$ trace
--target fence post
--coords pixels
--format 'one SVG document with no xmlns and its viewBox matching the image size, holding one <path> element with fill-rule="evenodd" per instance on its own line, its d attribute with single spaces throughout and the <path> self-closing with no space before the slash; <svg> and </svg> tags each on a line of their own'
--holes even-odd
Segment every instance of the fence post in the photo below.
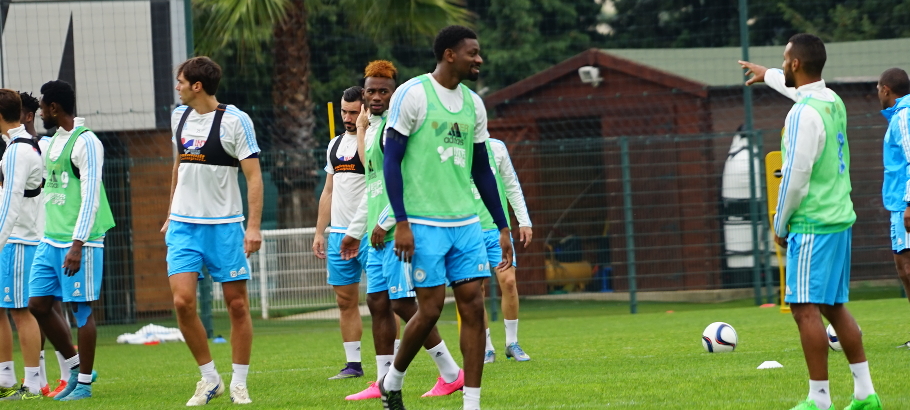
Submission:
<svg viewBox="0 0 910 410">
<path fill-rule="evenodd" d="M 259 275 L 260 306 L 261 310 L 262 319 L 269 319 L 268 285 L 267 262 L 266 250 L 267 248 L 265 238 L 263 238 L 263 243 L 258 253 Z"/>
<path fill-rule="evenodd" d="M 622 172 L 623 200 L 625 227 L 627 262 L 627 268 L 629 281 L 630 313 L 634 314 L 637 313 L 637 290 L 636 275 L 633 213 L 632 208 L 631 177 L 628 141 L 628 137 L 620 137 L 621 163 Z"/>
<path fill-rule="evenodd" d="M 757 147 L 756 140 L 758 134 L 753 132 L 749 132 L 749 151 L 750 195 L 750 215 L 752 236 L 753 262 L 752 273 L 753 271 L 753 282 L 755 305 L 762 305 L 762 292 L 763 288 L 761 278 L 761 256 L 762 248 L 764 244 L 760 242 L 758 230 L 762 228 L 764 224 L 760 220 L 761 217 L 758 204 L 760 199 L 756 192 L 758 188 L 758 182 L 755 173 L 757 170 L 755 164 L 757 157 L 755 151 Z"/>
<path fill-rule="evenodd" d="M 211 340 L 214 336 L 214 330 L 212 309 L 213 297 L 213 281 L 205 266 L 202 267 L 203 279 L 199 283 L 198 289 L 200 294 L 199 298 L 200 310 L 200 319 L 206 331 L 207 338 Z"/>
</svg>

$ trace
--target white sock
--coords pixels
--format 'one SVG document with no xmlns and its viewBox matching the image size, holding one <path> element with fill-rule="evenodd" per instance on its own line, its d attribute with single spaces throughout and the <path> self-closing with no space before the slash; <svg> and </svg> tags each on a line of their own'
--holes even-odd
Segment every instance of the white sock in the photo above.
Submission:
<svg viewBox="0 0 910 410">
<path fill-rule="evenodd" d="M 809 380 L 809 393 L 808 398 L 814 401 L 816 405 L 819 409 L 827 409 L 831 408 L 831 402 L 829 382 L 828 380 L 819 381 L 813 380 Z"/>
<path fill-rule="evenodd" d="M 397 355 L 400 345 L 400 339 L 395 339 L 394 344 L 394 346 L 393 355 Z"/>
<path fill-rule="evenodd" d="M 394 359 L 394 355 L 376 355 L 377 373 L 377 379 L 375 380 L 380 380 L 383 376 L 387 374 L 391 366 Z"/>
<path fill-rule="evenodd" d="M 55 351 L 55 355 L 58 361 L 58 365 L 60 372 L 60 376 L 58 380 L 68 381 L 69 376 L 69 367 L 66 366 L 65 361 L 66 361 L 62 354 L 58 351 Z"/>
<path fill-rule="evenodd" d="M 506 335 L 506 346 L 518 342 L 518 319 L 512 320 L 504 320 Z"/>
<path fill-rule="evenodd" d="M 92 382 L 92 375 L 91 373 L 87 374 L 79 373 L 77 377 L 77 380 L 79 384 L 91 384 Z"/>
<path fill-rule="evenodd" d="M 246 385 L 247 381 L 247 377 L 249 368 L 249 365 L 232 364 L 233 371 L 232 378 L 230 384 L 230 388 L 232 389 L 236 386 L 241 384 Z"/>
<path fill-rule="evenodd" d="M 873 386 L 869 369 L 868 361 L 849 365 L 854 379 L 854 396 L 856 400 L 865 400 L 870 395 L 875 393 Z"/>
<path fill-rule="evenodd" d="M 203 379 L 210 383 L 217 383 L 220 381 L 220 377 L 217 371 L 215 366 L 214 361 L 212 361 L 203 365 L 199 366 Z"/>
<path fill-rule="evenodd" d="M 0 362 L 0 387 L 12 388 L 17 382 L 17 379 L 15 373 L 14 361 L 8 361 L 6 362 Z"/>
<path fill-rule="evenodd" d="M 78 353 L 76 355 L 68 359 L 64 359 L 64 366 L 68 369 L 67 373 L 67 380 L 69 379 L 69 375 L 73 369 L 77 370 L 80 364 L 80 357 Z"/>
<path fill-rule="evenodd" d="M 404 373 L 395 368 L 394 364 L 392 364 L 389 369 L 383 380 L 383 388 L 387 391 L 401 391 L 403 383 Z"/>
<path fill-rule="evenodd" d="M 28 388 L 31 393 L 36 394 L 40 394 L 40 388 L 41 388 L 39 379 L 40 379 L 40 367 L 24 367 L 25 375 L 25 379 L 23 385 Z"/>
<path fill-rule="evenodd" d="M 361 362 L 361 344 L 360 340 L 355 342 L 344 342 L 343 344 L 346 356 L 346 362 Z"/>
<path fill-rule="evenodd" d="M 47 375 L 46 368 L 45 351 L 41 349 L 39 359 L 39 384 L 42 388 L 48 385 Z"/>
<path fill-rule="evenodd" d="M 464 387 L 463 390 L 464 410 L 480 410 L 480 387 L 475 388 L 469 387 Z"/>
<path fill-rule="evenodd" d="M 447 348 L 444 341 L 436 346 L 426 351 L 432 357 L 438 368 L 441 376 L 446 383 L 451 383 L 457 379 L 460 371 L 459 367 L 455 362 Z"/>
<path fill-rule="evenodd" d="M 490 330 L 488 327 L 486 330 L 486 343 L 485 350 L 490 351 L 495 351 L 494 347 L 493 346 L 490 334 Z"/>
</svg>

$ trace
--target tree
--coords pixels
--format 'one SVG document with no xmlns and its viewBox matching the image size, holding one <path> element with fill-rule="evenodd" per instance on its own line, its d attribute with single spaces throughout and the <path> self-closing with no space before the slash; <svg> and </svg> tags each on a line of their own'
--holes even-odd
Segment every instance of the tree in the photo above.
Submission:
<svg viewBox="0 0 910 410">
<path fill-rule="evenodd" d="M 910 36 L 910 0 L 816 0 L 810 1 L 788 0 L 749 0 L 748 7 L 750 45 L 783 45 L 794 33 L 805 32 L 815 34 L 827 41 L 846 41 L 903 37 Z M 607 20 L 612 32 L 608 40 L 608 47 L 623 48 L 708 47 L 736 46 L 740 45 L 738 3 L 734 1 L 721 2 L 674 0 L 613 0 L 617 12 Z"/>
<path fill-rule="evenodd" d="M 481 53 L 485 61 L 481 78 L 482 84 L 491 91 L 510 85 L 599 43 L 603 36 L 598 34 L 595 29 L 601 6 L 591 0 L 471 0 L 468 7 L 478 15 L 478 33 L 481 40 Z"/>
<path fill-rule="evenodd" d="M 317 205 L 313 190 L 316 180 L 316 172 L 323 162 L 313 154 L 318 151 L 318 139 L 314 134 L 314 108 L 311 86 L 312 72 L 311 67 L 312 57 L 309 45 L 308 15 L 333 6 L 342 12 L 348 27 L 379 43 L 412 43 L 432 38 L 440 28 L 450 24 L 465 24 L 470 16 L 460 0 L 247 0 L 194 0 L 194 10 L 202 14 L 202 30 L 198 30 L 196 52 L 200 54 L 224 53 L 229 46 L 237 50 L 235 55 L 241 63 L 261 63 L 267 60 L 264 49 L 271 49 L 273 73 L 271 85 L 274 122 L 267 130 L 272 152 L 264 157 L 264 162 L 279 190 L 279 226 L 283 228 L 311 226 L 315 223 Z"/>
</svg>

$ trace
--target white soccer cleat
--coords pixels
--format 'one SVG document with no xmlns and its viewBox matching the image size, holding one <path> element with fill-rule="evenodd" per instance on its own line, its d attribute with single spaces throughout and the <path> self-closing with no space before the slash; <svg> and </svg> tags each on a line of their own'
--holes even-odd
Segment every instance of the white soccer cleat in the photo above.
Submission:
<svg viewBox="0 0 910 410">
<path fill-rule="evenodd" d="M 186 406 L 201 406 L 207 404 L 210 400 L 223 394 L 225 389 L 223 383 L 220 379 L 218 383 L 211 383 L 202 378 L 197 384 L 195 392 L 191 399 L 187 402 Z"/>
<path fill-rule="evenodd" d="M 230 397 L 232 402 L 236 404 L 248 404 L 252 403 L 251 399 L 250 399 L 247 387 L 245 384 L 239 384 L 234 386 L 230 390 Z"/>
</svg>

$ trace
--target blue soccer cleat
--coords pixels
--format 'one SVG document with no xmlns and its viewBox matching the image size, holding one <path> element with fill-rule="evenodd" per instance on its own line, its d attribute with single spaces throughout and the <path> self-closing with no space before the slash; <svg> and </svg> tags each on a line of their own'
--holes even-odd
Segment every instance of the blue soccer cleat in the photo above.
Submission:
<svg viewBox="0 0 910 410">
<path fill-rule="evenodd" d="M 92 397 L 92 388 L 91 384 L 87 384 L 75 383 L 76 387 L 67 395 L 61 399 L 54 398 L 55 400 L 66 401 L 73 401 L 90 398 Z"/>
<path fill-rule="evenodd" d="M 506 355 L 507 359 L 509 358 L 513 358 L 517 361 L 528 361 L 532 359 L 526 354 L 516 341 L 506 347 Z"/>
</svg>

